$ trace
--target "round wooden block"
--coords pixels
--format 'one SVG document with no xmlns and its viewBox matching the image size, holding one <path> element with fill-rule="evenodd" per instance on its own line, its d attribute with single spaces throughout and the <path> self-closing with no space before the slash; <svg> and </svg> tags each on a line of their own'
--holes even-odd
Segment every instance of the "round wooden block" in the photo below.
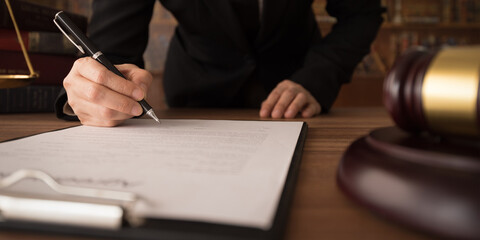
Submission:
<svg viewBox="0 0 480 240">
<path fill-rule="evenodd" d="M 396 127 L 376 129 L 368 135 L 353 142 L 344 154 L 338 169 L 337 180 L 339 186 L 345 194 L 355 201 L 380 215 L 397 222 L 420 230 L 440 236 L 458 239 L 480 239 L 480 142 L 476 141 L 444 139 L 433 137 L 429 135 L 412 135 L 403 131 Z"/>
</svg>

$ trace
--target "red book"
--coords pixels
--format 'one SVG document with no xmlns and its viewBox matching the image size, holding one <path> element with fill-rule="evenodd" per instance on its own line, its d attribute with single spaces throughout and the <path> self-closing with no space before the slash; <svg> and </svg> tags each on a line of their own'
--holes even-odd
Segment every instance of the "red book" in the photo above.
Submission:
<svg viewBox="0 0 480 240">
<path fill-rule="evenodd" d="M 62 85 L 63 80 L 69 72 L 74 62 L 77 58 L 73 56 L 61 55 L 37 54 L 29 54 L 32 65 L 35 72 L 39 73 L 39 78 L 34 80 L 32 84 L 39 85 Z M 8 51 L 0 50 L 0 74 L 29 74 L 28 68 L 22 53 L 17 51 Z"/>
<path fill-rule="evenodd" d="M 61 32 L 26 31 L 20 31 L 23 42 L 28 52 L 37 53 L 65 54 L 70 55 L 76 55 L 78 51 L 73 44 L 66 39 Z M 16 34 L 15 30 L 9 29 L 0 29 L 0 50 L 21 51 L 21 47 Z"/>
</svg>

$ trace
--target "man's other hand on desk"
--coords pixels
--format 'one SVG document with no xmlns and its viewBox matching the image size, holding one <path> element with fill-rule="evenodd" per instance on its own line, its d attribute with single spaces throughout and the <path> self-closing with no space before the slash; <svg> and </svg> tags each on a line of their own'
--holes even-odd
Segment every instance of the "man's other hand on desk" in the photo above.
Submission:
<svg viewBox="0 0 480 240">
<path fill-rule="evenodd" d="M 131 64 L 115 65 L 118 69 L 128 80 L 125 79 L 108 70 L 100 63 L 89 57 L 77 59 L 63 83 L 68 96 L 68 103 L 80 120 L 82 124 L 96 126 L 114 126 L 118 125 L 125 120 L 135 116 L 141 115 L 143 111 L 141 106 L 137 101 L 144 99 L 152 80 L 152 76 L 149 72 Z"/>
<path fill-rule="evenodd" d="M 317 100 L 301 85 L 290 80 L 284 80 L 275 87 L 261 106 L 260 113 L 260 117 L 285 118 L 295 118 L 299 112 L 302 116 L 300 117 L 309 118 L 321 113 L 321 107 Z"/>
</svg>

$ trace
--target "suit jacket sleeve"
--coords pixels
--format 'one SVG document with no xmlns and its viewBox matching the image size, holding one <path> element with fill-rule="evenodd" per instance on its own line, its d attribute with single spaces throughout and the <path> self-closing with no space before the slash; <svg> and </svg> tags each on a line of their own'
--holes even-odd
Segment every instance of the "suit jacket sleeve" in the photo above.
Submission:
<svg viewBox="0 0 480 240">
<path fill-rule="evenodd" d="M 146 48 L 148 41 L 148 37 L 149 23 L 152 16 L 155 0 L 118 0 L 114 1 L 108 0 L 94 0 L 92 4 L 92 8 L 93 14 L 88 29 L 88 33 L 89 37 L 103 54 L 114 64 L 131 63 L 143 68 L 144 67 L 143 54 Z M 66 120 L 76 120 L 78 118 L 67 115 L 63 112 L 63 108 L 68 100 L 65 90 L 62 90 L 55 103 L 55 110 L 58 118 Z"/>
<path fill-rule="evenodd" d="M 384 10 L 381 8 L 379 0 L 329 0 L 327 3 L 327 12 L 338 20 L 332 28 L 331 32 L 324 38 L 317 37 L 312 43 L 305 58 L 303 66 L 291 76 L 291 80 L 299 83 L 311 92 L 322 107 L 322 112 L 327 112 L 331 107 L 339 91 L 342 84 L 350 81 L 354 68 L 370 50 L 370 46 L 374 39 L 383 20 L 381 15 Z"/>
</svg>

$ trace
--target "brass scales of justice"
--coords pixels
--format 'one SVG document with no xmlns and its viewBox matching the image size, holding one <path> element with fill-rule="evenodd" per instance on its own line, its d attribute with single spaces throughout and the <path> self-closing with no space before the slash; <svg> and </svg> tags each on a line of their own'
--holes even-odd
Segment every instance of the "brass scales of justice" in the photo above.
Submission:
<svg viewBox="0 0 480 240">
<path fill-rule="evenodd" d="M 13 88 L 26 86 L 33 82 L 33 80 L 38 79 L 39 75 L 33 68 L 31 62 L 24 44 L 22 40 L 20 32 L 11 6 L 9 0 L 5 0 L 6 5 L 14 27 L 25 61 L 28 68 L 29 74 L 10 74 L 6 69 L 2 72 L 0 68 L 0 88 Z"/>
</svg>

